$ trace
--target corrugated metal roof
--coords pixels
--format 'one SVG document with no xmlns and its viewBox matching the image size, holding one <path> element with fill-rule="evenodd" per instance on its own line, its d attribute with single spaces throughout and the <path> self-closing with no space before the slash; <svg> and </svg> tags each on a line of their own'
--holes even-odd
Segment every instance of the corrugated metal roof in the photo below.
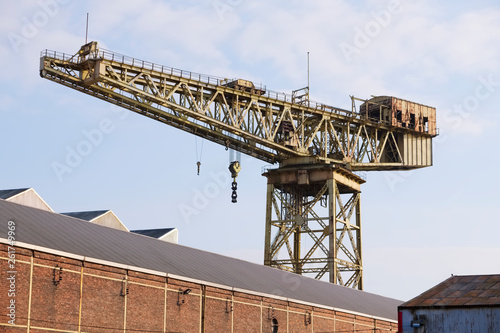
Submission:
<svg viewBox="0 0 500 333">
<path fill-rule="evenodd" d="M 402 302 L 397 300 L 321 281 L 272 268 L 176 244 L 166 242 L 136 234 L 107 227 L 62 215 L 45 211 L 0 200 L 0 238 L 6 238 L 8 220 L 13 220 L 16 224 L 16 241 L 22 242 L 61 251 L 131 266 L 139 267 L 242 289 L 284 297 L 384 318 L 397 321 L 397 308 Z"/>
<path fill-rule="evenodd" d="M 401 305 L 400 308 L 419 307 L 429 307 L 438 306 L 442 307 L 453 306 L 488 306 L 495 305 L 500 306 L 500 275 L 469 275 L 465 276 L 453 276 L 418 296 Z"/>
<path fill-rule="evenodd" d="M 157 238 L 157 239 L 163 236 L 173 230 L 175 229 L 173 228 L 162 228 L 160 229 L 147 229 L 135 230 L 131 230 L 130 232 L 139 234 L 150 237 Z"/>
<path fill-rule="evenodd" d="M 20 189 L 16 189 L 0 190 L 0 199 L 7 199 L 25 191 L 29 190 L 29 188 L 24 188 Z"/>
<path fill-rule="evenodd" d="M 71 212 L 61 213 L 61 214 L 80 219 L 87 221 L 91 221 L 98 217 L 103 215 L 108 212 L 110 211 L 108 210 L 99 210 L 97 211 L 91 211 Z"/>
</svg>

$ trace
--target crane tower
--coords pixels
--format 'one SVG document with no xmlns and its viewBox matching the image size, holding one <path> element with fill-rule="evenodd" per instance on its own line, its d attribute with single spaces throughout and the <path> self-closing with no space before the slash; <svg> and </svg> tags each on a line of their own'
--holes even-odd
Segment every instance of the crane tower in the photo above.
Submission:
<svg viewBox="0 0 500 333">
<path fill-rule="evenodd" d="M 264 169 L 263 174 L 267 179 L 264 264 L 300 274 L 309 274 L 318 279 L 328 276 L 330 282 L 359 289 L 363 288 L 361 235 L 360 188 L 365 181 L 358 171 L 387 170 L 408 170 L 432 166 L 432 138 L 437 135 L 435 108 L 389 96 L 379 96 L 364 100 L 351 96 L 351 109 L 343 109 L 309 100 L 309 87 L 296 90 L 289 94 L 274 92 L 243 79 L 230 79 L 194 73 L 143 61 L 99 48 L 97 42 L 89 42 L 73 55 L 46 50 L 41 52 L 40 73 L 42 77 L 172 126 L 277 166 Z"/>
</svg>

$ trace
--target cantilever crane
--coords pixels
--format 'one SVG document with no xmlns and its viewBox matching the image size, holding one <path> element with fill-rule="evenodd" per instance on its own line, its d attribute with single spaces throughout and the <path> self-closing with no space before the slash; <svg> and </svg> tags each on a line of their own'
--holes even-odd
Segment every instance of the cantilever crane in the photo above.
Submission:
<svg viewBox="0 0 500 333">
<path fill-rule="evenodd" d="M 351 110 L 342 109 L 309 100 L 308 87 L 294 91 L 291 95 L 270 91 L 241 79 L 231 80 L 174 69 L 99 49 L 97 42 L 91 42 L 81 47 L 78 53 L 71 55 L 46 50 L 41 53 L 40 73 L 42 77 L 122 107 L 241 152 L 272 164 L 279 163 L 279 167 L 266 169 L 263 175 L 267 177 L 267 192 L 264 264 L 300 274 L 312 274 L 320 280 L 327 272 L 330 282 L 362 289 L 361 219 L 360 207 L 360 185 L 365 182 L 355 171 L 384 170 L 408 170 L 432 165 L 432 138 L 437 135 L 435 108 L 391 97 L 381 96 L 363 100 L 351 97 Z M 239 165 L 234 165 L 231 171 L 233 179 L 239 170 Z M 313 240 L 307 247 L 303 240 L 307 237 Z"/>
</svg>

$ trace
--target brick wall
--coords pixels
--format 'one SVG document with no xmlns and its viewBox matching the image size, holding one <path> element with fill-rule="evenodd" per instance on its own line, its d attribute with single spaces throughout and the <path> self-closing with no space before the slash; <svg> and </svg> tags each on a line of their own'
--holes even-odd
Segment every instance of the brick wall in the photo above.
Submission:
<svg viewBox="0 0 500 333">
<path fill-rule="evenodd" d="M 77 332 L 236 332 L 273 332 L 277 325 L 278 332 L 351 332 L 355 330 L 383 332 L 397 332 L 397 323 L 289 301 L 191 282 L 164 276 L 139 272 L 15 247 L 15 326 L 9 325 L 8 308 L 11 297 L 7 297 L 11 286 L 8 276 L 9 267 L 7 245 L 0 243 L 0 332 L 48 332 L 52 331 Z"/>
</svg>

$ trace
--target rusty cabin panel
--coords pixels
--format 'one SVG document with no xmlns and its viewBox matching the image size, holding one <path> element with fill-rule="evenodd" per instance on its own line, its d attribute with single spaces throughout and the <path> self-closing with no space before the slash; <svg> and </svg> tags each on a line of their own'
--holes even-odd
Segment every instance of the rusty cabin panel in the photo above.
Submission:
<svg viewBox="0 0 500 333">
<path fill-rule="evenodd" d="M 415 131 L 428 134 L 432 136 L 437 136 L 436 123 L 436 109 L 432 107 L 413 102 L 408 101 L 389 96 L 378 96 L 366 101 L 360 107 L 360 115 L 365 117 L 372 121 L 388 124 L 392 126 L 409 129 Z"/>
</svg>

